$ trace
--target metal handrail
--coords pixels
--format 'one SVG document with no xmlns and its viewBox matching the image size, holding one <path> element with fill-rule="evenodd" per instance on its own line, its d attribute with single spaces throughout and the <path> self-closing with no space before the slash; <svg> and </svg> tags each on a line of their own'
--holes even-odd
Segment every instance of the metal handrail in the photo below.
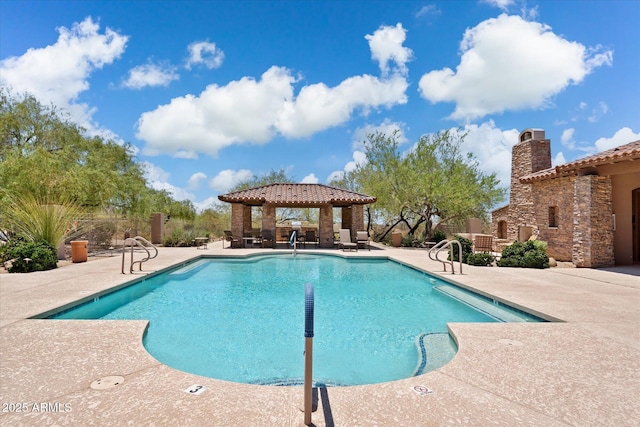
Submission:
<svg viewBox="0 0 640 427">
<path fill-rule="evenodd" d="M 126 250 L 127 244 L 130 248 L 130 265 L 129 270 L 130 274 L 133 274 L 134 266 L 137 263 L 139 266 L 139 271 L 143 270 L 142 269 L 142 263 L 157 257 L 158 253 L 158 248 L 146 239 L 141 236 L 136 236 L 132 238 L 127 238 L 123 243 L 122 256 L 122 260 L 121 273 L 125 274 L 124 268 L 125 262 Z M 147 256 L 139 260 L 134 261 L 133 257 L 134 247 L 135 246 L 142 248 L 147 254 Z M 154 250 L 154 254 L 151 256 L 150 248 Z"/>
<path fill-rule="evenodd" d="M 460 242 L 454 239 L 452 240 L 443 240 L 431 248 L 428 253 L 429 258 L 434 261 L 438 261 L 443 263 L 444 272 L 447 271 L 446 267 L 448 262 L 451 266 L 452 274 L 455 274 L 453 255 L 453 246 L 458 245 L 458 251 L 459 271 L 462 275 L 462 248 Z M 444 261 L 439 259 L 439 253 L 446 249 L 450 249 L 446 252 L 450 252 L 450 260 L 446 260 Z M 434 254 L 432 257 L 432 253 Z"/>
</svg>

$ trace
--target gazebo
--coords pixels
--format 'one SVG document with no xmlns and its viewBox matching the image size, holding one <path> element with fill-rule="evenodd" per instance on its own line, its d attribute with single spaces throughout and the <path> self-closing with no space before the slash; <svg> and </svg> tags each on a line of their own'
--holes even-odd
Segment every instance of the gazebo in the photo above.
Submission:
<svg viewBox="0 0 640 427">
<path fill-rule="evenodd" d="M 365 230 L 363 206 L 375 202 L 376 198 L 371 196 L 320 184 L 288 183 L 277 183 L 229 193 L 218 196 L 219 200 L 232 204 L 231 231 L 235 239 L 239 239 L 252 230 L 251 207 L 256 206 L 262 206 L 262 233 L 268 231 L 275 239 L 276 233 L 276 208 L 282 207 L 297 208 L 319 208 L 319 228 L 318 232 L 320 248 L 332 248 L 334 244 L 333 213 L 333 208 L 338 207 L 342 209 L 341 216 L 341 228 L 349 229 L 354 237 L 357 231 Z"/>
</svg>

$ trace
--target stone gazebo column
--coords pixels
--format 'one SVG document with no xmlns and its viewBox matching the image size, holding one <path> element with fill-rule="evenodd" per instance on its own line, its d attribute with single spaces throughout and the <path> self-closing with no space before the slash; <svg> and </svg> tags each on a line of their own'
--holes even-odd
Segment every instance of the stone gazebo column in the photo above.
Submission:
<svg viewBox="0 0 640 427">
<path fill-rule="evenodd" d="M 243 237 L 244 221 L 244 205 L 240 203 L 232 203 L 231 222 L 231 230 L 232 234 L 236 239 L 240 239 Z"/>
<path fill-rule="evenodd" d="M 334 244 L 333 221 L 333 205 L 324 205 L 320 207 L 319 222 L 319 248 L 333 248 Z"/>
</svg>

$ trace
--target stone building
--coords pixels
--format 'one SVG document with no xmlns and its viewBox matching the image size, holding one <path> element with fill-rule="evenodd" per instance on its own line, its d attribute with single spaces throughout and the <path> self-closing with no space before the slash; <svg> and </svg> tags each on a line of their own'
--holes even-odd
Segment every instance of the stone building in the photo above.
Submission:
<svg viewBox="0 0 640 427">
<path fill-rule="evenodd" d="M 492 232 L 495 238 L 510 241 L 524 241 L 536 233 L 538 239 L 548 242 L 547 254 L 557 260 L 572 262 L 579 267 L 600 267 L 638 263 L 640 259 L 640 141 L 633 142 L 578 160 L 551 168 L 550 140 L 546 139 L 544 129 L 526 129 L 519 135 L 519 142 L 512 148 L 512 162 L 510 204 L 492 212 Z"/>
</svg>

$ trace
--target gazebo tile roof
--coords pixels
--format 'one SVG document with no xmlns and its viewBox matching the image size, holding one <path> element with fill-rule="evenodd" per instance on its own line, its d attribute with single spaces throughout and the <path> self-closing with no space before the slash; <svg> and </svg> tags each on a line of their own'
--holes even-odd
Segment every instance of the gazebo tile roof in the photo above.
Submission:
<svg viewBox="0 0 640 427">
<path fill-rule="evenodd" d="M 520 182 L 525 183 L 550 179 L 575 174 L 579 170 L 623 161 L 636 160 L 640 159 L 640 140 L 607 150 L 594 155 L 561 165 L 523 176 L 520 178 Z"/>
<path fill-rule="evenodd" d="M 338 205 L 367 204 L 375 202 L 377 198 L 347 190 L 337 188 L 320 184 L 286 183 L 276 183 L 272 184 L 238 191 L 217 196 L 219 200 L 231 203 L 240 203 L 254 205 L 269 203 L 284 205 L 314 205 L 329 204 Z"/>
</svg>

